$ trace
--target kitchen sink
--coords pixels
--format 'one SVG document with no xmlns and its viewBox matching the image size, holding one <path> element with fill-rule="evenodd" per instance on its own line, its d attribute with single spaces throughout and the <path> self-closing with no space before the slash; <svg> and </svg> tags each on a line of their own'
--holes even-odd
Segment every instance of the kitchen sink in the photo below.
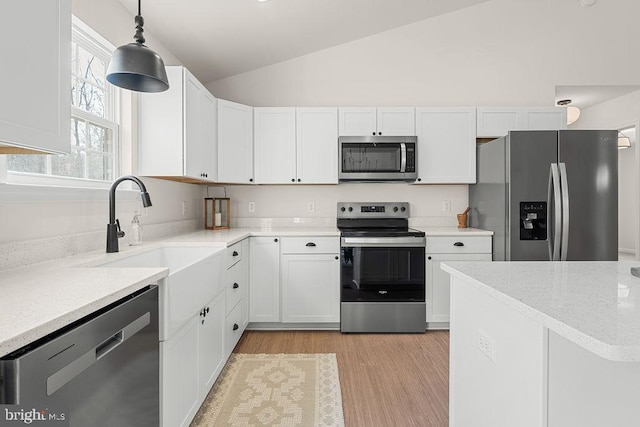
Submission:
<svg viewBox="0 0 640 427">
<path fill-rule="evenodd" d="M 160 341 L 167 340 L 196 313 L 217 295 L 223 289 L 222 280 L 222 261 L 223 247 L 189 246 L 164 246 L 138 253 L 94 266 L 100 268 L 146 268 L 163 267 L 169 269 L 169 275 L 158 282 L 159 290 L 160 332 Z"/>
</svg>

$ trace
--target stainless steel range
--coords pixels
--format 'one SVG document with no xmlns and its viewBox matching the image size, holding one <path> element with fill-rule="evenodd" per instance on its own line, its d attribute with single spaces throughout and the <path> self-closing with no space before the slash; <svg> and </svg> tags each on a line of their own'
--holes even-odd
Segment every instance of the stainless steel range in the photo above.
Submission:
<svg viewBox="0 0 640 427">
<path fill-rule="evenodd" d="M 401 202 L 346 203 L 340 202 L 337 207 L 337 226 L 341 232 L 341 332 L 425 333 L 426 321 L 425 286 L 425 233 L 408 228 L 409 203 Z"/>
</svg>

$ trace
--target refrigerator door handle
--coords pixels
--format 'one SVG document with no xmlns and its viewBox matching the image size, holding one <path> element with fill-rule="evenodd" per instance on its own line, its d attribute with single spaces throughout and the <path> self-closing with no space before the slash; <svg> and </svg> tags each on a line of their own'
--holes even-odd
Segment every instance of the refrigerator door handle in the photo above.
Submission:
<svg viewBox="0 0 640 427">
<path fill-rule="evenodd" d="M 550 168 L 548 190 L 548 198 L 547 202 L 549 207 L 553 206 L 553 237 L 548 239 L 549 251 L 549 259 L 552 261 L 556 261 L 560 260 L 560 250 L 562 226 L 562 204 L 560 182 L 560 177 L 557 163 L 552 163 Z M 549 212 L 546 217 L 549 218 Z"/>
<path fill-rule="evenodd" d="M 565 163 L 559 163 L 560 180 L 562 199 L 562 238 L 560 248 L 560 261 L 567 261 L 569 230 L 569 196 L 567 172 Z"/>
</svg>

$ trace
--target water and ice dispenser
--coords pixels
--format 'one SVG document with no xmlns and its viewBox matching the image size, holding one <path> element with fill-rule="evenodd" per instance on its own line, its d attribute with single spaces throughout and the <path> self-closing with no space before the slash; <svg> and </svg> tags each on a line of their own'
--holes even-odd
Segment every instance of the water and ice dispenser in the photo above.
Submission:
<svg viewBox="0 0 640 427">
<path fill-rule="evenodd" d="M 547 204 L 546 200 L 541 202 L 520 202 L 520 240 L 547 240 Z"/>
</svg>

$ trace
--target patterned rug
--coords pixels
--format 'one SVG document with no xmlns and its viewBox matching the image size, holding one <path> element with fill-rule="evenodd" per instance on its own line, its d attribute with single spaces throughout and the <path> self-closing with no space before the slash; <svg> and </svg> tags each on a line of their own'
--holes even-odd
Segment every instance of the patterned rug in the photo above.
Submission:
<svg viewBox="0 0 640 427">
<path fill-rule="evenodd" d="M 193 421 L 191 427 L 233 426 L 344 426 L 341 395 L 336 358 L 335 354 L 237 354 L 233 353 Z"/>
</svg>

